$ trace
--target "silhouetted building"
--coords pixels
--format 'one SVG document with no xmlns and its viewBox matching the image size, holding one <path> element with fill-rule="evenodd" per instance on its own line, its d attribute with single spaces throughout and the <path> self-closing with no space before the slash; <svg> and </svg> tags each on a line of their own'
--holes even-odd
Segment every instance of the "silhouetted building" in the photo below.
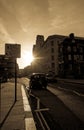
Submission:
<svg viewBox="0 0 84 130">
<path fill-rule="evenodd" d="M 59 76 L 65 78 L 63 77 L 68 78 L 84 78 L 84 38 L 74 37 L 74 34 L 73 33 L 68 36 L 70 37 L 65 38 L 63 42 L 60 44 L 59 45 L 59 50 L 58 48 L 59 52 L 58 58 L 59 60 Z"/>
<path fill-rule="evenodd" d="M 44 36 L 40 35 L 38 35 L 36 39 L 36 43 L 37 44 L 33 45 L 33 54 L 35 58 L 35 60 L 32 64 L 33 73 L 34 72 L 39 72 L 48 73 L 52 73 L 57 75 L 58 73 L 58 44 L 62 42 L 65 37 L 66 36 L 59 35 L 55 35 L 49 36 L 44 42 Z"/>
<path fill-rule="evenodd" d="M 38 35 L 36 39 L 36 43 L 37 44 L 33 45 L 33 54 L 35 58 L 34 62 L 32 62 L 32 72 L 36 72 L 51 73 L 57 75 L 59 75 L 59 77 L 65 78 L 83 78 L 84 76 L 84 38 L 80 37 L 74 37 L 74 35 L 72 32 L 69 36 L 55 35 L 48 36 L 48 37 L 44 42 L 44 36 L 40 35 Z"/>
<path fill-rule="evenodd" d="M 36 43 L 37 44 L 33 45 L 33 51 L 32 51 L 35 58 L 35 59 L 32 63 L 32 72 L 41 72 L 42 70 L 42 63 L 41 65 L 42 57 L 42 47 L 44 43 L 44 36 L 42 35 L 37 35 L 36 39 Z"/>
</svg>

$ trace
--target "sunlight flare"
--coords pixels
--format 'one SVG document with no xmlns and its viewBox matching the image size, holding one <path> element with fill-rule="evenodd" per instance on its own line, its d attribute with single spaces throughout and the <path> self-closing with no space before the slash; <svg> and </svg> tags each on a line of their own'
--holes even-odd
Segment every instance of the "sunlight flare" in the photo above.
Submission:
<svg viewBox="0 0 84 130">
<path fill-rule="evenodd" d="M 31 62 L 33 62 L 34 58 L 31 52 L 27 51 L 23 51 L 23 52 L 20 59 L 18 59 L 18 61 L 20 64 L 21 65 L 20 68 L 23 68 L 29 65 L 31 65 Z"/>
</svg>

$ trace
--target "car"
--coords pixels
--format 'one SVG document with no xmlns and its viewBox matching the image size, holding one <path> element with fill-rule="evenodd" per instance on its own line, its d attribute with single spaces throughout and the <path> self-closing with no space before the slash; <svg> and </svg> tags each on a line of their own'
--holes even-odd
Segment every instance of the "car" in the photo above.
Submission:
<svg viewBox="0 0 84 130">
<path fill-rule="evenodd" d="M 46 78 L 48 83 L 56 83 L 57 81 L 56 76 L 51 74 L 46 74 Z"/>
<path fill-rule="evenodd" d="M 47 84 L 46 75 L 43 73 L 33 73 L 30 78 L 29 85 L 30 90 L 31 89 L 35 89 L 44 88 L 46 89 L 47 88 Z"/>
</svg>

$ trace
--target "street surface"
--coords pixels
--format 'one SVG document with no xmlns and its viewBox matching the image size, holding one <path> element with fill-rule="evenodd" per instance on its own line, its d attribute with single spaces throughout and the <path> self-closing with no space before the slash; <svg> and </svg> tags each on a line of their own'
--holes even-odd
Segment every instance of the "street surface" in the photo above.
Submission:
<svg viewBox="0 0 84 130">
<path fill-rule="evenodd" d="M 73 90 L 67 89 L 62 88 L 57 85 L 50 85 L 48 88 L 49 92 L 50 91 L 58 97 L 68 108 L 76 114 L 76 116 L 80 118 L 80 121 L 81 119 L 84 123 L 84 95 Z"/>
<path fill-rule="evenodd" d="M 29 91 L 29 79 L 27 78 L 18 78 L 17 80 L 19 84 L 23 84 L 25 86 L 25 90 L 28 97 L 28 100 L 30 104 L 30 108 L 31 107 L 34 119 L 37 130 L 84 130 L 84 94 L 80 88 L 80 86 L 76 87 L 78 88 L 76 89 L 68 84 L 62 86 L 62 83 L 61 85 L 58 83 L 52 84 L 48 84 L 48 85 L 47 89 L 45 89 L 33 90 Z M 5 89 L 5 85 L 11 87 L 7 87 L 9 88 L 11 100 L 10 104 L 11 106 L 14 100 L 14 95 L 15 97 L 14 89 L 12 95 L 11 92 L 12 82 L 14 82 L 14 79 L 10 79 L 10 80 L 7 84 L 7 85 L 3 83 L 1 86 L 1 91 L 6 98 L 7 91 L 6 93 Z M 2 115 L 1 117 L 1 121 L 5 116 L 5 115 L 7 112 L 2 109 L 1 108 L 1 112 L 4 113 L 2 118 Z M 4 106 L 5 104 L 4 108 L 6 106 L 6 102 L 4 105 L 4 99 L 5 101 L 4 97 L 2 102 Z M 9 111 L 7 110 L 11 107 L 10 105 L 8 109 L 5 110 Z M 83 88 L 82 86 L 81 88 Z M 44 123 L 45 121 L 45 125 Z M 43 121 L 40 121 L 41 120 Z"/>
<path fill-rule="evenodd" d="M 49 108 L 49 111 L 42 112 L 46 120 L 49 125 L 50 129 L 59 129 L 66 130 L 64 129 L 73 130 L 83 130 L 84 128 L 84 95 L 79 94 L 69 89 L 68 90 L 60 87 L 58 84 L 52 85 L 53 84 L 49 84 L 47 90 L 32 90 L 31 93 L 32 93 L 29 100 L 30 100 L 30 105 L 31 105 L 34 116 L 36 119 L 35 111 L 37 108 L 38 103 L 36 98 L 39 98 L 40 100 L 40 108 Z M 37 122 L 37 127 L 39 130 L 40 125 L 39 127 Z M 51 118 L 51 120 L 48 119 Z"/>
</svg>

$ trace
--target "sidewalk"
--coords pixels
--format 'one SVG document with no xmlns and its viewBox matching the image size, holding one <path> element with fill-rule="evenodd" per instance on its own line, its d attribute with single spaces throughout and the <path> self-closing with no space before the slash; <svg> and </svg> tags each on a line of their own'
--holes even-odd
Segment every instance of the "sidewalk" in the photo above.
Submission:
<svg viewBox="0 0 84 130">
<path fill-rule="evenodd" d="M 22 86 L 19 84 L 17 84 L 17 100 L 18 101 L 14 102 L 15 98 L 14 100 L 15 92 L 14 94 L 15 89 L 14 91 L 15 88 L 14 83 L 12 83 L 8 82 L 8 83 L 1 84 L 1 90 L 0 88 L 1 97 L 0 95 L 1 99 L 0 114 L 0 124 L 1 128 L 0 129 L 3 130 L 31 130 L 31 128 L 32 127 L 33 129 L 32 130 L 36 130 L 35 129 L 34 123 L 32 115 L 31 110 L 27 111 L 29 112 L 29 116 L 28 113 L 25 112 L 24 105 L 25 105 L 25 107 L 30 109 L 27 103 L 28 101 L 24 90 L 24 94 L 22 94 L 22 88 L 21 90 Z M 22 100 L 26 100 L 26 105 L 23 103 L 24 101 Z M 27 114 L 28 116 L 30 118 L 27 118 Z M 30 119 L 32 119 L 32 123 L 31 121 Z"/>
<path fill-rule="evenodd" d="M 0 89 L 0 101 L 1 99 L 0 108 L 0 124 L 1 128 L 0 129 L 3 130 L 36 130 L 35 124 L 33 118 L 30 107 L 29 102 L 28 102 L 24 88 L 24 87 L 21 86 L 23 85 L 17 84 L 17 100 L 14 104 L 14 100 L 15 92 L 14 94 L 15 88 L 15 84 L 13 83 L 7 82 L 9 83 L 5 83 L 1 84 Z M 73 81 L 74 83 L 77 82 L 75 83 L 80 83 L 84 84 L 84 80 L 66 80 L 69 81 Z M 63 80 L 65 79 L 60 79 Z"/>
</svg>

